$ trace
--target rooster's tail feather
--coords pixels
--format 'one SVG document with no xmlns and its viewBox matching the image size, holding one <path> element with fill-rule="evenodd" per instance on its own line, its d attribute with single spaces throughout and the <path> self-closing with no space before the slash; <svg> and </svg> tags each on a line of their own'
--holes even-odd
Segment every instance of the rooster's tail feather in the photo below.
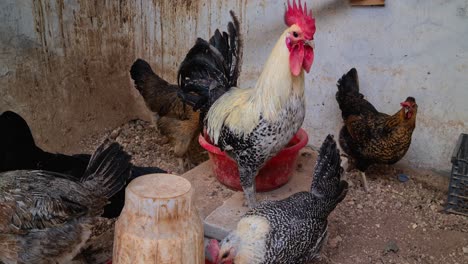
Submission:
<svg viewBox="0 0 468 264">
<path fill-rule="evenodd" d="M 178 76 L 178 82 L 181 89 L 178 94 L 184 102 L 194 107 L 194 111 L 200 109 L 204 112 L 207 112 L 212 104 L 222 95 L 232 87 L 237 85 L 237 81 L 240 73 L 243 49 L 243 45 L 241 35 L 239 31 L 239 22 L 235 14 L 231 11 L 233 22 L 229 22 L 228 27 L 228 32 L 221 32 L 217 29 L 208 42 L 200 38 L 197 39 L 196 43 L 190 50 L 186 56 L 179 69 Z"/>
</svg>

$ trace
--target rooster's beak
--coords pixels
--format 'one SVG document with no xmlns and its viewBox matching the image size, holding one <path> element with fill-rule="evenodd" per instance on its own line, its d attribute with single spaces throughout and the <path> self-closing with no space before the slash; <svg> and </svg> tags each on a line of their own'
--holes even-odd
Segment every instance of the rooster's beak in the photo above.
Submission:
<svg viewBox="0 0 468 264">
<path fill-rule="evenodd" d="M 309 46 L 313 48 L 312 49 L 316 50 L 315 49 L 315 43 L 313 39 L 311 40 L 305 40 L 304 43 Z"/>
</svg>

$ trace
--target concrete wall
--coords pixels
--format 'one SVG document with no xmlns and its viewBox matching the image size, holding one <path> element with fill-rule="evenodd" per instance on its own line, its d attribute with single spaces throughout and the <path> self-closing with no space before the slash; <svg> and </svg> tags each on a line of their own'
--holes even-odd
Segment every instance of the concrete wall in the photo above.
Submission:
<svg viewBox="0 0 468 264">
<path fill-rule="evenodd" d="M 2 0 L 0 4 L 0 61 L 0 111 L 11 109 L 21 113 L 31 125 L 37 142 L 47 149 L 54 151 L 73 151 L 79 141 L 84 135 L 91 134 L 116 126 L 131 118 L 136 118 L 141 111 L 128 85 L 128 68 L 136 50 L 143 45 L 134 40 L 136 34 L 132 24 L 129 18 L 134 16 L 138 10 L 127 10 L 128 6 L 119 5 L 119 1 L 90 1 L 38 0 L 28 1 Z"/>
<path fill-rule="evenodd" d="M 317 145 L 325 133 L 339 130 L 339 111 L 334 100 L 336 78 L 352 67 L 356 67 L 360 74 L 360 81 L 362 92 L 380 110 L 387 113 L 395 113 L 399 108 L 399 103 L 409 96 L 414 96 L 419 106 L 416 129 L 413 135 L 413 141 L 405 159 L 415 165 L 443 170 L 450 169 L 450 156 L 460 132 L 468 132 L 468 2 L 464 0 L 436 0 L 428 1 L 406 0 L 387 1 L 385 8 L 362 8 L 336 4 L 327 6 L 330 1 L 316 1 L 318 30 L 317 37 L 317 57 L 312 74 L 308 78 L 310 86 L 308 93 L 310 100 L 307 119 L 305 125 L 311 133 L 316 132 L 320 137 L 313 137 L 313 143 Z"/>
<path fill-rule="evenodd" d="M 254 84 L 273 45 L 285 28 L 283 22 L 284 2 L 275 0 L 252 1 L 244 0 L 228 1 L 206 0 L 193 1 L 183 0 L 124 1 L 54 0 L 19 1 L 7 0 L 0 2 L 0 60 L 0 111 L 11 108 L 25 115 L 32 124 L 38 141 L 51 150 L 71 150 L 83 135 L 112 127 L 137 116 L 148 118 L 148 113 L 132 87 L 128 73 L 129 66 L 137 56 L 148 59 L 158 73 L 170 81 L 175 81 L 177 66 L 197 37 L 207 38 L 218 27 L 224 28 L 229 19 L 228 10 L 233 9 L 240 16 L 245 42 L 244 62 L 240 86 L 250 86 Z M 319 145 L 327 133 L 337 133 L 341 125 L 340 113 L 334 98 L 336 80 L 353 66 L 359 70 L 362 93 L 383 112 L 392 113 L 398 110 L 400 102 L 410 95 L 415 96 L 420 108 L 412 145 L 404 160 L 417 165 L 444 170 L 449 170 L 449 157 L 458 133 L 468 130 L 468 89 L 465 84 L 468 80 L 468 5 L 465 0 L 435 1 L 399 0 L 388 1 L 385 7 L 350 7 L 347 0 L 314 0 L 312 6 L 317 22 L 315 61 L 311 73 L 307 75 L 307 115 L 304 126 L 309 132 L 311 144 Z"/>
</svg>

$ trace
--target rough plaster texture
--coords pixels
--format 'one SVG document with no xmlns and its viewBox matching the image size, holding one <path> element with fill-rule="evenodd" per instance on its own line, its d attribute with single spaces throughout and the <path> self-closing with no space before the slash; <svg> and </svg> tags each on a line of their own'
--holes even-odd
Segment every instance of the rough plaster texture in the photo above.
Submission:
<svg viewBox="0 0 468 264">
<path fill-rule="evenodd" d="M 76 1 L 44 0 L 24 1 L 5 0 L 0 2 L 0 57 L 1 61 L 0 72 L 0 111 L 11 109 L 20 113 L 31 124 L 37 143 L 52 151 L 72 151 L 82 137 L 87 134 L 91 134 L 117 126 L 129 119 L 137 117 L 140 111 L 135 99 L 136 95 L 129 88 L 128 68 L 140 43 L 134 41 L 133 22 L 128 18 L 138 11 L 132 10 L 116 1 Z"/>
<path fill-rule="evenodd" d="M 335 100 L 336 80 L 352 67 L 358 68 L 362 93 L 381 111 L 391 114 L 399 110 L 399 103 L 405 100 L 407 96 L 414 96 L 419 106 L 416 130 L 413 135 L 413 142 L 403 162 L 409 162 L 413 165 L 448 171 L 450 167 L 450 156 L 459 134 L 468 130 L 468 2 L 464 0 L 438 1 L 395 0 L 386 2 L 386 7 L 350 7 L 347 0 L 315 0 L 312 5 L 317 25 L 315 59 L 311 72 L 306 77 L 307 110 L 304 128 L 308 131 L 311 144 L 318 146 L 328 132 L 337 134 L 342 124 L 339 109 Z M 267 1 L 267 4 L 249 3 L 247 10 L 257 10 L 247 13 L 247 20 L 242 23 L 247 25 L 245 58 L 241 85 L 247 84 L 252 85 L 272 47 L 284 27 L 279 16 L 283 9 L 282 1 Z"/>
<path fill-rule="evenodd" d="M 224 28 L 229 18 L 227 10 L 232 9 L 239 15 L 245 39 L 244 63 L 240 86 L 253 86 L 272 47 L 285 28 L 282 19 L 284 2 L 275 0 L 250 1 L 184 0 L 123 1 L 51 0 L 19 1 L 7 0 L 0 2 L 0 60 L 0 110 L 12 108 L 25 115 L 32 124 L 39 142 L 54 150 L 69 150 L 83 135 L 109 128 L 136 116 L 148 118 L 149 114 L 132 87 L 128 73 L 129 66 L 137 56 L 150 61 L 156 72 L 170 81 L 175 81 L 177 66 L 198 36 L 206 38 L 218 27 Z M 435 1 L 401 0 L 386 1 L 386 7 L 350 7 L 347 0 L 314 0 L 312 5 L 317 21 L 315 60 L 311 73 L 306 76 L 307 112 L 304 128 L 308 131 L 311 144 L 318 146 L 328 132 L 337 134 L 341 124 L 340 114 L 334 97 L 337 79 L 353 66 L 360 72 L 361 90 L 379 110 L 389 113 L 397 112 L 400 102 L 410 95 L 415 96 L 419 105 L 418 120 L 411 147 L 404 160 L 416 165 L 443 170 L 449 170 L 449 157 L 459 132 L 468 131 L 468 73 L 468 4 L 465 0 Z"/>
</svg>

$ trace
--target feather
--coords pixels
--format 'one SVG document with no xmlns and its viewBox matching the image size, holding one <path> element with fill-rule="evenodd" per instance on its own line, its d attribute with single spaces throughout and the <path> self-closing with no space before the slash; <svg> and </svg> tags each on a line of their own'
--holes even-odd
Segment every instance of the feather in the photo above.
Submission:
<svg viewBox="0 0 468 264">
<path fill-rule="evenodd" d="M 194 107 L 194 111 L 200 109 L 206 113 L 214 102 L 231 88 L 237 85 L 237 81 L 240 71 L 242 51 L 242 40 L 238 31 L 239 23 L 235 14 L 231 11 L 232 21 L 228 25 L 228 32 L 221 32 L 217 29 L 208 42 L 200 38 L 198 38 L 195 44 L 190 50 L 181 64 L 178 73 L 178 83 L 182 91 L 179 95 L 183 101 Z"/>
</svg>

